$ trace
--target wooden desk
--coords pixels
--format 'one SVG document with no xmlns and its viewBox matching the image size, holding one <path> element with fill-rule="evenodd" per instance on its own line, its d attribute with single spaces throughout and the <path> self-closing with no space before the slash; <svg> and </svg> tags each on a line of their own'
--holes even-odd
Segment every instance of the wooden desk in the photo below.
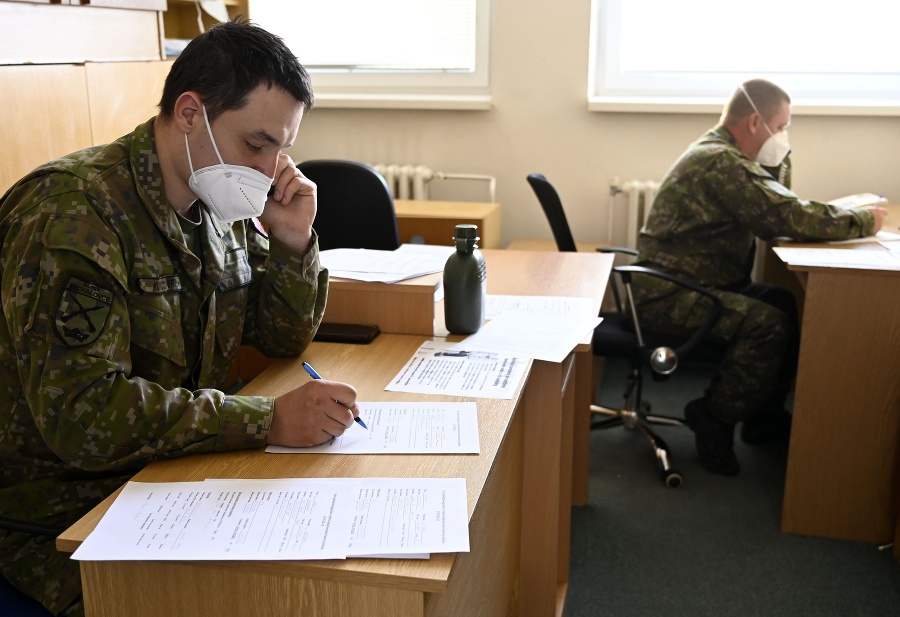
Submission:
<svg viewBox="0 0 900 617">
<path fill-rule="evenodd" d="M 535 238 L 519 238 L 512 241 L 506 249 L 511 250 L 536 251 L 555 252 L 559 250 L 555 240 L 551 239 Z M 588 242 L 576 241 L 576 247 L 579 252 L 596 252 L 597 249 L 608 245 L 609 244 Z"/>
<path fill-rule="evenodd" d="M 415 236 L 421 237 L 425 244 L 452 246 L 456 224 L 473 224 L 478 226 L 480 240 L 479 247 L 485 249 L 501 249 L 501 215 L 500 204 L 484 202 L 457 202 L 422 200 L 398 200 L 394 202 L 397 215 L 400 238 L 401 243 L 410 243 Z"/>
<path fill-rule="evenodd" d="M 900 272 L 839 268 L 790 267 L 806 297 L 802 317 L 800 352 L 782 518 L 782 530 L 786 532 L 880 543 L 891 542 L 895 536 L 898 491 L 895 485 L 900 437 L 900 320 Z M 897 232 L 900 221 L 900 206 L 891 206 L 891 216 L 884 229 Z M 848 250 L 886 250 L 874 243 L 842 246 Z"/>
<path fill-rule="evenodd" d="M 135 477 L 142 481 L 183 481 L 214 477 L 355 477 L 378 476 L 464 477 L 467 481 L 471 553 L 434 556 L 427 561 L 357 559 L 315 562 L 81 562 L 86 607 L 88 616 L 220 614 L 286 615 L 291 614 L 392 616 L 524 615 L 547 616 L 563 614 L 568 581 L 569 521 L 575 400 L 582 395 L 582 354 L 590 354 L 589 344 L 582 344 L 561 363 L 535 361 L 512 401 L 477 399 L 482 453 L 478 455 L 390 456 L 268 455 L 261 451 L 221 453 L 153 463 Z M 427 337 L 383 334 L 367 346 L 315 343 L 299 358 L 277 361 L 242 392 L 275 396 L 309 379 L 298 365 L 306 359 L 330 377 L 355 384 L 362 400 L 474 400 L 388 392 L 382 389 Z M 603 293 L 595 278 L 609 275 L 610 256 L 567 254 L 546 255 L 486 250 L 490 293 L 504 293 L 588 296 L 599 306 Z M 111 503 L 111 497 L 56 540 L 60 550 L 73 550 L 84 539 Z"/>
<path fill-rule="evenodd" d="M 593 298 L 592 311 L 598 314 L 616 256 L 595 251 L 572 253 L 508 250 L 502 251 L 484 251 L 488 273 L 488 293 L 495 294 L 562 296 L 577 296 Z M 571 387 L 572 400 L 563 404 L 571 408 L 571 424 L 564 427 L 565 447 L 571 449 L 571 457 L 567 457 L 565 473 L 571 500 L 564 508 L 563 521 L 569 522 L 569 505 L 585 505 L 589 498 L 589 479 L 591 404 L 593 404 L 598 372 L 591 346 L 592 333 L 588 333 L 584 341 L 574 350 L 575 371 L 569 376 L 556 375 L 556 379 L 562 378 L 575 380 Z M 535 365 L 540 368 L 559 366 L 536 360 Z M 564 544 L 565 554 L 560 556 L 568 564 L 568 542 Z M 443 316 L 443 309 L 440 305 L 436 311 L 439 322 Z M 435 332 L 440 333 L 441 323 Z"/>
</svg>

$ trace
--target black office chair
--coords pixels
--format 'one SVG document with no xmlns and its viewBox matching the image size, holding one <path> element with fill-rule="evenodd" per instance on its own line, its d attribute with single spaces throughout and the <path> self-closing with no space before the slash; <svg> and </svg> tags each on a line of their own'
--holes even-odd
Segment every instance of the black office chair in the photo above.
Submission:
<svg viewBox="0 0 900 617">
<path fill-rule="evenodd" d="M 313 227 L 319 235 L 319 250 L 338 248 L 362 248 L 382 250 L 393 250 L 401 246 L 392 194 L 383 176 L 370 166 L 358 162 L 342 160 L 310 160 L 297 165 L 298 169 L 317 185 L 318 207 Z"/>
<path fill-rule="evenodd" d="M 672 459 L 667 443 L 652 430 L 651 425 L 674 426 L 687 426 L 681 417 L 651 414 L 649 404 L 642 399 L 643 370 L 647 365 L 655 381 L 664 381 L 674 372 L 681 360 L 715 362 L 721 357 L 722 349 L 704 340 L 718 319 L 722 309 L 720 300 L 708 290 L 694 284 L 646 267 L 627 265 L 613 268 L 613 275 L 610 284 L 614 300 L 614 310 L 600 312 L 602 320 L 593 333 L 592 350 L 595 356 L 625 359 L 629 365 L 623 405 L 619 410 L 592 405 L 591 412 L 609 417 L 592 420 L 591 430 L 623 426 L 629 430 L 639 429 L 653 448 L 666 487 L 675 488 L 684 483 L 681 474 L 672 467 Z M 694 291 L 712 300 L 713 309 L 701 326 L 686 339 L 647 333 L 641 330 L 632 294 L 632 280 L 635 275 L 657 277 Z M 533 189 L 548 220 L 559 251 L 566 252 L 576 251 L 576 246 L 559 195 L 550 182 L 542 174 L 531 174 L 526 178 Z M 636 256 L 638 251 L 621 247 L 597 248 L 601 252 L 619 253 Z"/>
<path fill-rule="evenodd" d="M 535 193 L 549 223 L 559 251 L 564 252 L 576 252 L 577 248 L 566 217 L 559 195 L 551 183 L 541 174 L 534 173 L 527 176 L 527 181 Z"/>
</svg>

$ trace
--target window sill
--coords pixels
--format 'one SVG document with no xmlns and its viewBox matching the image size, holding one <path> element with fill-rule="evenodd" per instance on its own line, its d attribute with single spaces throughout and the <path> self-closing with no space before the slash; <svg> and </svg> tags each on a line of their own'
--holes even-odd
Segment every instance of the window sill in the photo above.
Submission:
<svg viewBox="0 0 900 617">
<path fill-rule="evenodd" d="M 696 98 L 606 97 L 590 96 L 588 100 L 588 112 L 695 114 L 720 114 L 727 99 Z M 878 102 L 868 101 L 833 103 L 827 103 L 811 101 L 804 103 L 795 101 L 791 106 L 792 115 L 845 116 L 900 116 L 900 101 L 886 101 Z"/>
<path fill-rule="evenodd" d="M 483 111 L 492 109 L 491 95 L 447 95 L 403 94 L 362 94 L 328 93 L 315 92 L 315 107 L 322 108 L 371 109 L 409 109 L 432 110 L 468 110 Z"/>
</svg>

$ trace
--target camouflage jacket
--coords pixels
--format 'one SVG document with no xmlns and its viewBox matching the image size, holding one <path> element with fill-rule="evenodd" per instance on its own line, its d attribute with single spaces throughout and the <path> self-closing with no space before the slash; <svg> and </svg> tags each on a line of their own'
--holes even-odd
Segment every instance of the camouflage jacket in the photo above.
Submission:
<svg viewBox="0 0 900 617">
<path fill-rule="evenodd" d="M 328 272 L 319 267 L 316 236 L 306 254 L 296 254 L 273 238 L 271 243 L 244 220 L 227 226 L 203 211 L 203 224 L 195 230 L 199 257 L 189 250 L 177 216 L 165 196 L 150 120 L 113 144 L 82 151 L 41 166 L 12 187 L 0 201 L 0 265 L 2 269 L 2 324 L 0 341 L 0 515 L 43 523 L 66 524 L 94 505 L 150 461 L 194 453 L 260 447 L 266 442 L 274 405 L 269 397 L 228 396 L 221 391 L 240 343 L 251 343 L 270 356 L 297 355 L 309 344 L 324 311 Z"/>
<path fill-rule="evenodd" d="M 756 237 L 766 240 L 778 237 L 787 237 L 799 240 L 839 240 L 871 235 L 875 218 L 868 212 L 846 210 L 815 201 L 802 200 L 790 190 L 790 166 L 788 160 L 780 169 L 768 170 L 742 153 L 728 130 L 719 124 L 694 142 L 676 162 L 662 182 L 638 241 L 639 264 L 659 269 L 709 287 L 721 289 L 737 289 L 750 282 Z M 635 286 L 643 300 L 670 292 L 670 285 L 648 277 L 637 277 Z"/>
</svg>

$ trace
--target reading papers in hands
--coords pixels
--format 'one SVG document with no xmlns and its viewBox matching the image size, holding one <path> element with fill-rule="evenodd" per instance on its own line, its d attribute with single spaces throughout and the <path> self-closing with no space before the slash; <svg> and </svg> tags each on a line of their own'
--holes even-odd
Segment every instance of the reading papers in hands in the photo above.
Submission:
<svg viewBox="0 0 900 617">
<path fill-rule="evenodd" d="M 494 352 L 469 351 L 454 343 L 426 341 L 419 348 L 414 355 L 388 385 L 385 390 L 392 391 L 504 399 L 511 399 L 523 376 L 527 365 L 527 359 Z"/>
<path fill-rule="evenodd" d="M 345 478 L 323 479 L 286 478 L 282 479 L 220 479 L 198 482 L 147 483 L 129 482 L 85 541 L 73 554 L 73 559 L 93 561 L 114 560 L 258 560 L 341 559 L 350 556 L 379 556 L 390 555 L 416 557 L 435 552 L 460 552 L 469 551 L 467 498 L 464 478 Z"/>
<path fill-rule="evenodd" d="M 359 406 L 365 416 L 368 429 L 364 429 L 355 423 L 341 435 L 322 445 L 304 448 L 295 448 L 269 445 L 266 452 L 285 453 L 381 454 L 398 453 L 480 453 L 477 410 L 475 402 L 359 402 Z"/>
</svg>

